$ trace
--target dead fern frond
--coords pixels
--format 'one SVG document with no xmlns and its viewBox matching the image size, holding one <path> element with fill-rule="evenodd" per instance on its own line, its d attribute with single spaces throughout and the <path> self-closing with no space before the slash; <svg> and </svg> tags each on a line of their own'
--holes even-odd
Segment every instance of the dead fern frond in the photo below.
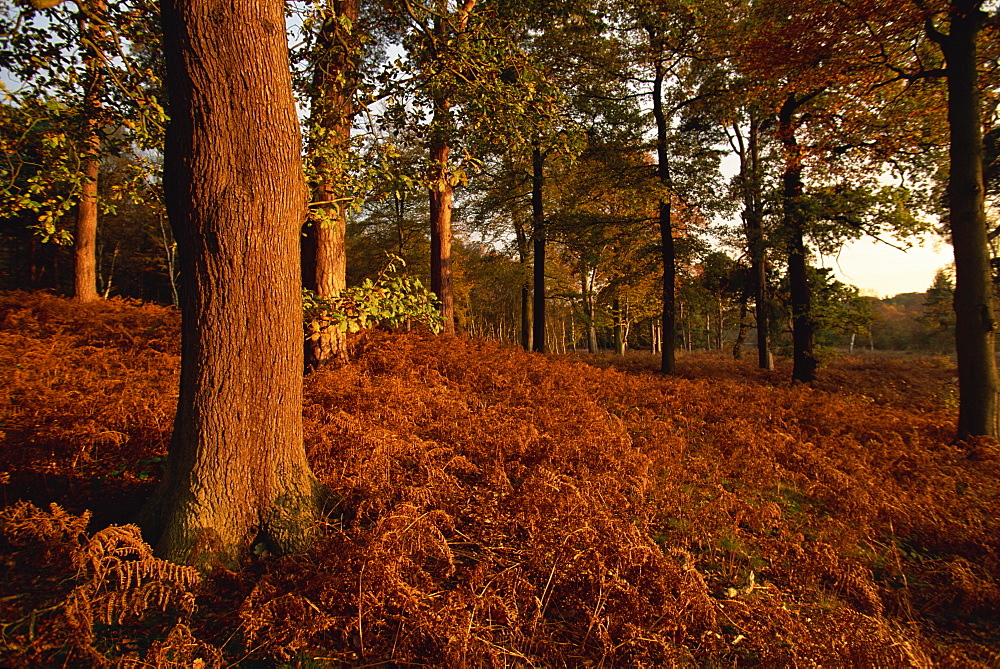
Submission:
<svg viewBox="0 0 1000 669">
<path fill-rule="evenodd" d="M 18 666 L 191 666 L 236 661 L 321 665 L 558 666 L 997 666 L 1000 556 L 1000 451 L 991 439 L 953 445 L 954 415 L 942 405 L 954 372 L 942 361 L 845 358 L 833 362 L 812 387 L 787 385 L 787 369 L 764 371 L 713 356 L 681 355 L 677 376 L 662 378 L 649 355 L 543 357 L 491 342 L 375 332 L 355 340 L 353 362 L 309 375 L 303 412 L 306 440 L 314 470 L 338 501 L 312 553 L 257 561 L 243 574 L 218 572 L 201 584 L 194 573 L 155 560 L 134 529 L 115 527 L 87 536 L 85 515 L 13 504 L 0 514 L 0 552 L 9 569 L 0 583 L 0 663 Z M 91 508 L 102 523 L 121 499 L 138 499 L 161 470 L 176 396 L 179 340 L 173 311 L 113 301 L 91 308 L 46 296 L 0 295 L 0 363 L 10 382 L 0 387 L 2 482 L 5 498 L 58 500 L 65 509 Z"/>
<path fill-rule="evenodd" d="M 142 541 L 136 526 L 108 527 L 88 537 L 84 530 L 89 517 L 69 514 L 54 504 L 47 513 L 27 503 L 0 511 L 0 536 L 17 550 L 11 556 L 11 564 L 22 578 L 29 577 L 28 564 L 42 554 L 50 557 L 41 570 L 33 572 L 31 580 L 20 581 L 29 591 L 11 601 L 17 608 L 4 607 L 0 625 L 5 653 L 18 664 L 46 665 L 55 660 L 69 663 L 72 658 L 94 666 L 109 666 L 116 642 L 137 634 L 154 632 L 162 623 L 160 613 L 185 620 L 194 610 L 194 589 L 200 583 L 197 571 L 153 558 L 151 548 Z"/>
</svg>

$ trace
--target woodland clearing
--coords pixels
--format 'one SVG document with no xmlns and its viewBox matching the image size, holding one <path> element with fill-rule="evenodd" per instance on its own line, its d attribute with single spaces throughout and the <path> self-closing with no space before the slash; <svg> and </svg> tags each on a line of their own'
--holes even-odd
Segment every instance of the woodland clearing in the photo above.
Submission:
<svg viewBox="0 0 1000 669">
<path fill-rule="evenodd" d="M 172 309 L 117 300 L 82 305 L 44 294 L 12 293 L 0 296 L 0 366 L 7 381 L 0 390 L 1 553 L 7 575 L 0 582 L 0 664 L 7 666 L 372 666 L 928 666 L 1000 666 L 1000 446 L 986 438 L 955 445 L 955 371 L 947 359 L 844 357 L 831 361 L 813 385 L 789 385 L 787 367 L 765 372 L 743 362 L 705 355 L 681 356 L 676 377 L 661 377 L 649 354 L 544 356 L 491 342 L 418 333 L 369 332 L 352 340 L 352 362 L 307 376 L 304 415 L 309 460 L 336 500 L 309 553 L 276 557 L 261 544 L 244 571 L 197 572 L 158 561 L 128 522 L 162 471 L 177 396 L 178 317 Z"/>
</svg>

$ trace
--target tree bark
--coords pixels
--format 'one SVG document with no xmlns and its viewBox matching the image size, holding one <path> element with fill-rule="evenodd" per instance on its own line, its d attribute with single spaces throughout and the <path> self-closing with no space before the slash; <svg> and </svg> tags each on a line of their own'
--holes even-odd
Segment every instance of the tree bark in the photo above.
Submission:
<svg viewBox="0 0 1000 669">
<path fill-rule="evenodd" d="M 545 353 L 546 299 L 545 262 L 546 248 L 546 235 L 543 204 L 544 166 L 544 156 L 537 140 L 533 143 L 532 160 L 532 197 L 533 249 L 533 351 Z"/>
<path fill-rule="evenodd" d="M 79 20 L 80 33 L 87 38 L 84 47 L 85 88 L 83 104 L 86 132 L 81 151 L 82 174 L 83 178 L 77 210 L 77 217 L 74 238 L 74 299 L 80 302 L 98 301 L 96 261 L 96 244 L 98 221 L 98 182 L 100 161 L 101 97 L 104 81 L 97 45 L 101 43 L 103 30 L 99 26 L 106 7 L 103 0 L 85 4 L 88 14 Z"/>
<path fill-rule="evenodd" d="M 433 125 L 429 147 L 431 165 L 429 177 L 430 189 L 431 289 L 439 300 L 445 333 L 454 334 L 455 330 L 451 261 L 452 229 L 452 215 L 454 187 L 451 182 L 447 166 L 451 148 L 447 138 L 450 122 L 449 103 L 445 100 L 436 100 Z"/>
<path fill-rule="evenodd" d="M 807 249 L 805 243 L 805 215 L 802 204 L 803 189 L 802 174 L 802 150 L 796 139 L 793 118 L 799 104 L 791 94 L 782 106 L 779 116 L 779 135 L 784 149 L 785 163 L 783 174 L 783 222 L 788 239 L 788 266 L 792 315 L 793 365 L 793 381 L 810 382 L 816 378 L 817 361 L 814 355 L 814 335 L 815 327 L 811 312 L 811 290 L 808 282 L 807 265 Z"/>
<path fill-rule="evenodd" d="M 716 335 L 716 348 L 721 351 L 723 349 L 724 329 L 725 325 L 724 316 L 724 305 L 721 297 L 719 297 L 717 304 Z"/>
<path fill-rule="evenodd" d="M 451 112 L 451 101 L 447 93 L 433 99 L 433 115 L 429 144 L 430 164 L 429 173 L 430 195 L 431 288 L 439 300 L 444 332 L 450 334 L 455 333 L 454 302 L 451 263 L 453 197 L 455 188 L 448 167 L 448 160 L 451 149 L 449 137 L 453 127 Z M 443 16 L 447 13 L 448 2 L 442 0 L 436 2 L 437 11 L 432 32 L 437 46 L 446 46 L 448 41 L 448 23 Z M 458 32 L 464 32 L 477 0 L 466 0 L 454 15 L 453 28 Z"/>
<path fill-rule="evenodd" d="M 583 308 L 584 313 L 587 338 L 588 352 L 592 354 L 598 353 L 598 345 L 596 327 L 596 318 L 595 297 L 593 293 L 593 281 L 591 277 L 591 271 L 585 264 L 581 264 L 580 271 L 581 275 Z"/>
<path fill-rule="evenodd" d="M 345 242 L 347 207 L 343 197 L 344 159 L 349 149 L 355 108 L 353 98 L 357 82 L 356 51 L 361 48 L 358 43 L 357 22 L 360 10 L 360 0 L 334 0 L 325 17 L 318 40 L 314 68 L 312 95 L 313 164 L 316 176 L 313 187 L 315 207 L 313 221 L 305 226 L 303 245 L 303 285 L 325 298 L 337 297 L 346 287 L 346 257 Z M 305 342 L 305 367 L 308 371 L 334 360 L 346 358 L 346 334 L 338 329 L 333 328 L 318 337 Z"/>
<path fill-rule="evenodd" d="M 144 510 L 142 524 L 158 553 L 170 560 L 206 567 L 216 562 L 234 566 L 250 556 L 251 545 L 262 544 L 272 553 L 304 548 L 315 519 L 320 489 L 307 463 L 302 436 L 302 367 L 300 278 L 298 238 L 305 214 L 306 192 L 301 166 L 301 144 L 290 80 L 283 2 L 276 0 L 235 0 L 222 4 L 199 0 L 163 0 L 161 5 L 171 118 L 167 131 L 164 179 L 168 216 L 177 242 L 184 279 L 181 292 L 182 348 L 180 391 L 169 457 L 163 481 Z"/>
<path fill-rule="evenodd" d="M 99 300 L 99 295 L 96 288 L 97 277 L 96 264 L 96 244 L 98 220 L 98 177 L 100 161 L 95 149 L 90 148 L 100 143 L 95 134 L 88 142 L 87 154 L 83 161 L 83 175 L 85 179 L 81 185 L 81 193 L 77 210 L 77 218 L 74 236 L 74 299 L 80 302 L 89 302 Z"/>
<path fill-rule="evenodd" d="M 732 348 L 732 355 L 735 360 L 741 360 L 743 356 L 743 348 L 750 325 L 747 320 L 748 312 L 748 296 L 744 295 L 740 301 L 740 309 L 738 333 Z"/>
<path fill-rule="evenodd" d="M 528 239 L 524 226 L 516 217 L 514 223 L 515 235 L 518 254 L 518 261 L 523 271 L 520 295 L 520 345 L 527 351 L 531 351 L 532 341 L 531 310 L 531 280 L 528 273 L 529 250 Z"/>
<path fill-rule="evenodd" d="M 661 240 L 661 256 L 663 272 L 662 303 L 661 373 L 670 374 L 675 372 L 676 360 L 675 344 L 676 340 L 675 286 L 676 276 L 676 254 L 673 236 L 671 201 L 672 187 L 667 149 L 667 122 L 662 103 L 662 90 L 665 74 L 662 62 L 656 62 L 653 95 L 653 111 L 657 132 L 657 164 L 656 173 L 661 186 L 667 194 L 660 199 L 658 209 L 658 217 Z"/>
<path fill-rule="evenodd" d="M 755 316 L 757 329 L 758 367 L 770 370 L 774 367 L 773 358 L 770 347 L 770 293 L 768 286 L 766 251 L 767 246 L 762 203 L 762 191 L 759 146 L 759 123 L 755 118 L 751 118 L 749 149 L 750 161 L 748 175 L 749 179 L 748 218 L 748 238 L 751 254 L 751 270 L 753 275 L 755 295 Z"/>
<path fill-rule="evenodd" d="M 622 312 L 619 298 L 614 297 L 612 304 L 613 332 L 616 354 L 623 357 L 625 353 L 625 333 Z"/>
<path fill-rule="evenodd" d="M 520 344 L 525 351 L 530 351 L 532 347 L 531 303 L 531 289 L 526 279 L 521 285 L 520 298 L 520 321 L 521 325 L 520 332 Z"/>
<path fill-rule="evenodd" d="M 950 174 L 948 186 L 949 217 L 955 261 L 956 280 L 955 284 L 956 342 L 960 400 L 958 426 L 958 438 L 981 435 L 1000 437 L 998 422 L 998 376 L 995 353 L 996 320 L 985 212 L 983 165 L 983 143 L 980 96 L 978 82 L 976 40 L 984 18 L 978 0 L 952 0 L 949 17 L 949 36 L 938 36 L 945 56 L 948 85 L 948 118 L 950 134 Z"/>
<path fill-rule="evenodd" d="M 773 358 L 770 351 L 769 294 L 767 283 L 766 238 L 763 222 L 759 144 L 760 123 L 754 111 L 749 112 L 749 130 L 746 144 L 737 124 L 734 128 L 740 162 L 740 179 L 744 204 L 743 215 L 744 230 L 751 267 L 750 271 L 754 294 L 758 359 L 758 366 L 763 369 L 773 369 Z"/>
</svg>

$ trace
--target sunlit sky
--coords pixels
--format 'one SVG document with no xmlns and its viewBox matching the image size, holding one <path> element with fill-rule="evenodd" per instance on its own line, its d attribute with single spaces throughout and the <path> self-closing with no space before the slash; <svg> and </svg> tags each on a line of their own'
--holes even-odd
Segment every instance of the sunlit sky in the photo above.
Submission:
<svg viewBox="0 0 1000 669">
<path fill-rule="evenodd" d="M 847 244 L 835 255 L 814 256 L 810 262 L 820 267 L 827 267 L 833 269 L 835 277 L 844 283 L 855 286 L 868 296 L 888 297 L 907 292 L 925 292 L 930 286 L 936 272 L 953 262 L 952 247 L 941 237 L 934 234 L 919 240 L 902 241 L 887 237 L 888 244 L 866 237 Z M 731 153 L 722 160 L 721 171 L 728 178 L 739 172 L 738 158 Z M 911 246 L 906 251 L 899 250 Z"/>
<path fill-rule="evenodd" d="M 931 285 L 936 271 L 953 262 L 952 250 L 949 244 L 939 237 L 926 239 L 921 245 L 915 245 L 905 252 L 871 239 L 858 240 L 845 246 L 837 256 L 824 256 L 818 259 L 823 266 L 832 268 L 840 281 L 856 286 L 865 294 L 884 297 L 906 292 L 924 292 Z"/>
</svg>

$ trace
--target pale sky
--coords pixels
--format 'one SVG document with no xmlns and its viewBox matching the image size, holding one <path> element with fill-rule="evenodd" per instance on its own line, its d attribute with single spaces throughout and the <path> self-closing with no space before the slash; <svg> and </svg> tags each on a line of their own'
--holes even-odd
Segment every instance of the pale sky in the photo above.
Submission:
<svg viewBox="0 0 1000 669">
<path fill-rule="evenodd" d="M 869 238 L 864 238 L 846 245 L 838 256 L 824 256 L 818 259 L 823 266 L 832 268 L 840 281 L 856 286 L 865 294 L 885 297 L 907 292 L 925 292 L 932 283 L 936 271 L 953 262 L 952 247 L 940 237 L 934 236 L 923 241 L 921 245 L 916 245 L 905 252 Z"/>
</svg>

